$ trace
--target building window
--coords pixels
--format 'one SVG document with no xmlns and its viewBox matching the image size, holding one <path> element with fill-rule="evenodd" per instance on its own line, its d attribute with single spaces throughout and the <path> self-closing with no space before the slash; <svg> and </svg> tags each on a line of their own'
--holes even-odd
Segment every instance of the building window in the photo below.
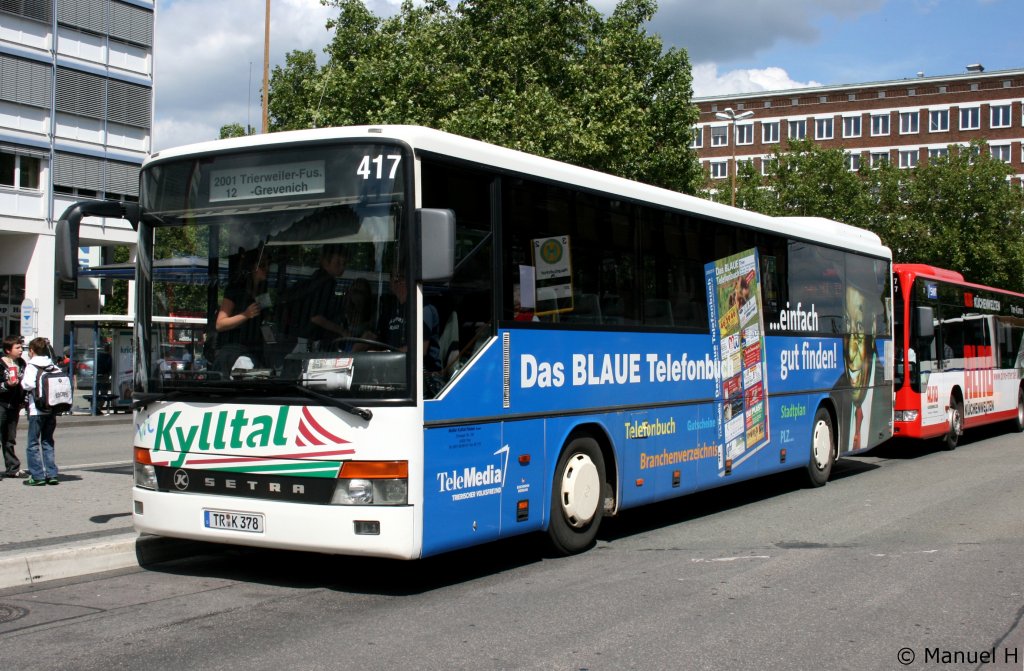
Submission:
<svg viewBox="0 0 1024 671">
<path fill-rule="evenodd" d="M 945 110 L 931 110 L 929 113 L 929 132 L 947 132 L 949 129 L 949 109 Z"/>
<path fill-rule="evenodd" d="M 918 158 L 919 152 L 915 149 L 913 150 L 903 150 L 899 151 L 899 168 L 903 169 L 907 169 L 916 167 L 918 163 Z"/>
<path fill-rule="evenodd" d="M 980 127 L 980 107 L 968 107 L 960 109 L 960 130 L 978 130 Z"/>
<path fill-rule="evenodd" d="M 749 123 L 747 124 L 738 124 L 735 126 L 736 142 L 737 145 L 748 145 L 753 144 L 754 129 L 753 124 Z"/>
<path fill-rule="evenodd" d="M 847 153 L 845 156 L 845 160 L 847 169 L 851 171 L 858 171 L 861 166 L 861 157 L 859 153 Z"/>
<path fill-rule="evenodd" d="M 829 118 L 819 119 L 815 119 L 815 138 L 819 140 L 825 140 L 832 139 L 834 135 L 833 120 L 830 116 Z"/>
<path fill-rule="evenodd" d="M 991 128 L 1003 128 L 1010 127 L 1011 123 L 1011 106 L 1008 104 L 1004 105 L 994 105 L 990 107 L 991 112 L 990 125 Z"/>
<path fill-rule="evenodd" d="M 861 126 L 861 117 L 859 116 L 843 117 L 843 137 L 845 138 L 860 137 L 862 133 Z"/>
<path fill-rule="evenodd" d="M 777 144 L 780 140 L 780 122 L 762 122 L 761 126 L 762 130 L 762 143 L 767 144 Z"/>
<path fill-rule="evenodd" d="M 710 162 L 711 174 L 712 179 L 724 179 L 728 177 L 728 163 L 725 161 Z"/>
<path fill-rule="evenodd" d="M 769 176 L 773 172 L 774 172 L 777 166 L 777 162 L 773 156 L 764 156 L 761 161 L 761 174 L 764 176 Z"/>
<path fill-rule="evenodd" d="M 948 148 L 932 148 L 934 149 L 929 149 L 928 154 L 930 160 L 944 159 L 948 157 Z"/>
<path fill-rule="evenodd" d="M 890 133 L 890 117 L 888 113 L 884 114 L 874 115 L 871 116 L 871 136 L 888 136 Z"/>
<path fill-rule="evenodd" d="M 25 298 L 25 275 L 0 275 L 0 335 L 21 335 L 21 322 L 20 315 L 21 305 Z"/>
<path fill-rule="evenodd" d="M 1006 163 L 1011 162 L 1011 146 L 1007 144 L 1005 145 L 990 145 L 990 153 L 992 158 Z"/>
<path fill-rule="evenodd" d="M 13 189 L 38 191 L 40 187 L 40 176 L 42 163 L 41 158 L 20 154 L 0 152 L 0 186 Z"/>
<path fill-rule="evenodd" d="M 872 152 L 870 155 L 870 168 L 877 168 L 889 162 L 889 152 Z"/>
<path fill-rule="evenodd" d="M 798 120 L 796 121 L 789 121 L 788 136 L 790 140 L 801 140 L 806 138 L 806 120 Z"/>
<path fill-rule="evenodd" d="M 714 147 L 728 145 L 728 126 L 717 126 L 711 128 L 712 146 Z"/>
<path fill-rule="evenodd" d="M 703 148 L 703 128 L 698 126 L 692 129 L 692 137 L 691 148 Z"/>
<path fill-rule="evenodd" d="M 916 112 L 900 112 L 900 134 L 911 134 L 919 132 L 919 112 L 915 111 Z"/>
</svg>

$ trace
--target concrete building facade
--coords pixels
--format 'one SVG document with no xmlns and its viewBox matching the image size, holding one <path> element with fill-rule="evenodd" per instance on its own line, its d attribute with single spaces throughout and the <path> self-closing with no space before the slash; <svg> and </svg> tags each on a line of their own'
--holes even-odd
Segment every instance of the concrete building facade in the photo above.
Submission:
<svg viewBox="0 0 1024 671">
<path fill-rule="evenodd" d="M 137 200 L 139 167 L 150 151 L 153 110 L 153 56 L 154 0 L 0 0 L 0 334 L 52 337 L 56 345 L 66 341 L 65 314 L 97 314 L 103 301 L 103 286 L 95 280 L 82 279 L 77 287 L 58 287 L 55 277 L 54 227 L 64 209 L 75 201 L 92 198 Z M 81 229 L 80 264 L 101 264 L 112 245 L 135 245 L 135 234 L 125 221 L 87 218 Z"/>
<path fill-rule="evenodd" d="M 756 169 L 765 174 L 766 159 L 777 145 L 784 146 L 789 138 L 808 138 L 825 148 L 841 147 L 846 153 L 848 169 L 856 170 L 863 164 L 874 166 L 885 160 L 907 170 L 946 153 L 950 145 L 968 146 L 973 140 L 985 139 L 992 155 L 1009 164 L 1018 183 L 1024 174 L 1024 70 L 985 71 L 981 64 L 967 66 L 965 74 L 928 77 L 921 75 L 911 79 L 694 98 L 700 114 L 693 145 L 704 167 L 711 187 L 728 189 L 735 161 L 753 161 Z M 748 117 L 734 122 L 717 117 L 728 109 L 736 116 L 752 111 Z"/>
</svg>

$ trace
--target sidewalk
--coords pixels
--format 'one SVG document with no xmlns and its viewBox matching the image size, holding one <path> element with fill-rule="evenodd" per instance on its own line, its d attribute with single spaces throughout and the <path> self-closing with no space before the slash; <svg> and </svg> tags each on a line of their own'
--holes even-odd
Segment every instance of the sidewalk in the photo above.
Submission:
<svg viewBox="0 0 1024 671">
<path fill-rule="evenodd" d="M 20 480 L 7 478 L 0 482 L 0 589 L 163 561 L 185 555 L 191 543 L 138 534 L 132 527 L 131 508 L 132 464 L 126 464 L 107 467 L 83 469 L 62 469 L 58 486 L 25 487 Z M 132 424 L 131 413 L 99 416 L 67 415 L 59 418 L 61 430 L 83 430 L 100 423 Z M 19 426 L 18 453 L 24 463 L 25 431 Z"/>
</svg>

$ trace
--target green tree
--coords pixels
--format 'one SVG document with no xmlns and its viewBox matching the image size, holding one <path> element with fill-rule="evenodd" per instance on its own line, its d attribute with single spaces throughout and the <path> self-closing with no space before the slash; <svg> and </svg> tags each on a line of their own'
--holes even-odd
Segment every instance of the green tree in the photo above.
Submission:
<svg viewBox="0 0 1024 671">
<path fill-rule="evenodd" d="M 219 139 L 223 139 L 237 137 L 242 137 L 251 134 L 251 132 L 247 132 L 245 127 L 238 123 L 232 123 L 221 126 L 219 134 Z"/>
<path fill-rule="evenodd" d="M 371 14 L 360 0 L 329 0 L 341 13 L 327 25 L 334 35 L 325 50 L 329 58 L 323 69 L 316 66 L 313 52 L 291 52 L 284 67 L 275 68 L 270 85 L 271 126 L 275 130 L 334 125 L 393 123 L 420 124 L 682 191 L 694 192 L 699 184 L 699 166 L 689 144 L 698 113 L 691 103 L 693 81 L 686 51 L 665 48 L 659 37 L 646 34 L 645 26 L 657 9 L 653 0 L 622 0 L 606 19 L 585 0 L 467 0 L 451 7 L 445 0 L 429 0 L 420 6 L 406 1 L 397 14 L 384 20 Z"/>
<path fill-rule="evenodd" d="M 777 145 L 770 158 L 768 173 L 761 183 L 761 200 L 752 200 L 763 212 L 776 216 L 815 216 L 828 218 L 859 226 L 868 225 L 864 184 L 859 175 L 847 169 L 845 153 L 840 149 L 824 149 L 810 140 L 793 140 L 784 148 Z M 743 189 L 748 199 L 752 198 L 749 185 L 745 184 Z M 749 171 L 747 175 L 738 174 L 738 180 L 749 182 Z"/>
<path fill-rule="evenodd" d="M 741 162 L 737 183 L 737 203 L 745 208 L 775 216 L 821 216 L 875 231 L 892 250 L 895 262 L 923 263 L 959 271 L 970 281 L 1024 291 L 1024 204 L 1021 187 L 1008 181 L 1011 171 L 1006 164 L 990 157 L 982 141 L 969 148 L 950 147 L 948 157 L 932 159 L 914 170 L 898 169 L 887 162 L 873 169 L 847 170 L 843 149 L 823 149 L 808 140 L 792 143 L 785 151 L 776 147 L 764 176 Z M 716 197 L 728 199 L 728 189 L 720 189 Z"/>
<path fill-rule="evenodd" d="M 1020 186 L 1009 182 L 1012 171 L 1008 165 L 991 157 L 984 142 L 975 142 L 969 147 L 951 147 L 948 156 L 933 160 L 915 170 L 907 189 L 908 219 L 914 220 L 917 259 L 960 272 L 971 281 L 1020 290 L 1024 289 L 1024 279 L 1021 272 L 1024 262 L 1024 200 Z"/>
</svg>

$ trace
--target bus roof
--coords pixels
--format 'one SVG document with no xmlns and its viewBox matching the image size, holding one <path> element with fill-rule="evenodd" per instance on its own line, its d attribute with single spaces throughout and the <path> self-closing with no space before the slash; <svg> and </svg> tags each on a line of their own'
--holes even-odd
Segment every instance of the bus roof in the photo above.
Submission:
<svg viewBox="0 0 1024 671">
<path fill-rule="evenodd" d="M 893 271 L 896 273 L 948 282 L 971 288 L 1024 297 L 1024 294 L 1008 290 L 975 283 L 965 280 L 962 274 L 956 271 L 944 269 L 925 264 L 900 263 L 893 265 Z"/>
<path fill-rule="evenodd" d="M 649 203 L 711 219 L 726 221 L 753 228 L 891 259 L 891 252 L 874 233 L 838 222 L 818 217 L 772 217 L 553 160 L 420 126 L 380 125 L 324 128 L 281 132 L 218 140 L 162 150 L 153 154 L 145 163 L 183 158 L 194 155 L 342 139 L 393 140 L 405 143 L 414 150 L 439 154 L 466 161 L 637 201 Z"/>
</svg>

